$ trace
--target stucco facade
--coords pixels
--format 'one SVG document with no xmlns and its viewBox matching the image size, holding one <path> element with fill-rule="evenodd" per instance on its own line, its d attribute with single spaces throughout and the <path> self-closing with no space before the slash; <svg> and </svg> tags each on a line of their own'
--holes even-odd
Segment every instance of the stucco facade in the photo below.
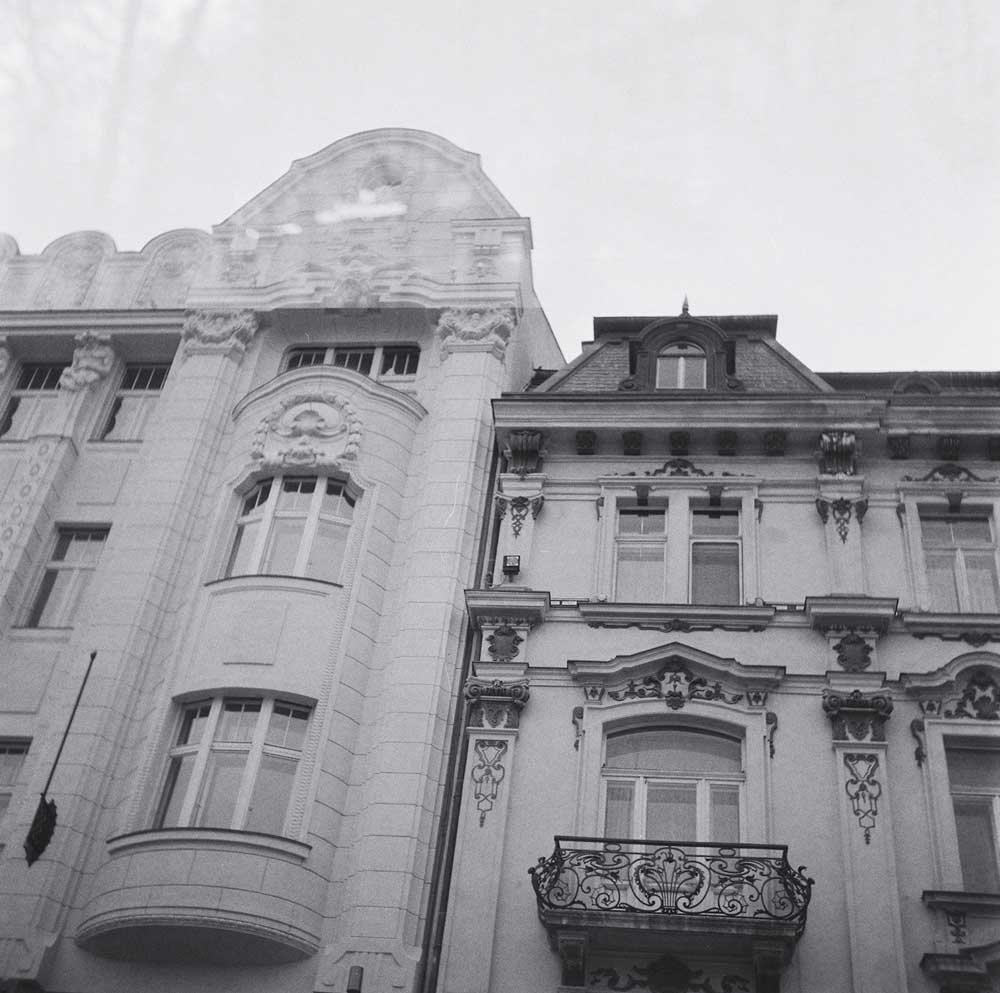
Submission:
<svg viewBox="0 0 1000 993">
<path fill-rule="evenodd" d="M 438 988 L 446 993 L 522 993 L 527 990 L 782 991 L 789 993 L 915 993 L 1000 989 L 1000 889 L 997 846 L 1000 805 L 1000 606 L 997 529 L 1000 518 L 1000 374 L 815 374 L 777 343 L 774 316 L 698 317 L 686 303 L 678 317 L 601 318 L 581 357 L 528 392 L 506 394 L 493 405 L 497 446 L 507 456 L 495 485 L 491 551 L 466 606 L 480 640 L 465 688 L 462 797 L 451 820 L 453 859 Z"/>
<path fill-rule="evenodd" d="M 11 988 L 58 990 L 344 990 L 353 967 L 361 967 L 365 993 L 409 989 L 416 983 L 465 624 L 464 589 L 474 585 L 492 454 L 489 401 L 563 360 L 532 289 L 530 228 L 483 174 L 477 157 L 423 131 L 385 130 L 349 137 L 304 160 L 212 231 L 170 231 L 137 252 L 119 252 L 106 235 L 87 232 L 62 237 L 38 256 L 21 255 L 13 238 L 0 239 L 0 629 L 3 663 L 0 673 L 0 978 Z M 58 803 L 58 826 L 42 857 L 28 867 L 22 847 L 93 651 L 97 655 L 47 795 Z"/>
</svg>

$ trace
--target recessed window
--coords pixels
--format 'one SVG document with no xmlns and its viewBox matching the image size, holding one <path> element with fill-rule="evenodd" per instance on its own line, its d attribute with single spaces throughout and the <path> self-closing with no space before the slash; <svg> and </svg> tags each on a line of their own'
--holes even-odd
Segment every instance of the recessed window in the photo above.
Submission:
<svg viewBox="0 0 1000 993">
<path fill-rule="evenodd" d="M 143 439 L 147 422 L 152 414 L 169 370 L 169 364 L 131 364 L 126 366 L 123 376 L 114 398 L 111 409 L 99 437 L 106 441 L 130 441 Z"/>
<path fill-rule="evenodd" d="M 604 831 L 607 838 L 638 839 L 653 841 L 733 843 L 740 842 L 742 795 L 744 776 L 741 739 L 719 733 L 695 728 L 678 727 L 637 730 L 608 735 L 604 767 Z"/>
<path fill-rule="evenodd" d="M 261 480 L 243 498 L 235 537 L 226 570 L 226 576 L 257 574 L 301 576 L 334 582 L 339 581 L 356 500 L 344 481 L 324 476 L 279 476 Z"/>
<path fill-rule="evenodd" d="M 26 739 L 18 739 L 0 738 L 0 823 L 9 806 L 29 748 L 30 741 Z"/>
<path fill-rule="evenodd" d="M 662 501 L 643 505 L 619 502 L 617 509 L 615 591 L 616 599 L 621 602 L 662 602 L 665 597 L 666 555 L 666 504 Z"/>
<path fill-rule="evenodd" d="M 71 625 L 99 559 L 109 532 L 109 527 L 65 527 L 58 530 L 55 546 L 32 605 L 27 621 L 27 627 L 66 627 Z"/>
<path fill-rule="evenodd" d="M 21 366 L 17 382 L 0 423 L 0 438 L 7 440 L 23 440 L 34 436 L 41 429 L 47 412 L 57 402 L 59 382 L 63 371 L 67 368 L 66 364 L 30 363 Z"/>
<path fill-rule="evenodd" d="M 997 547 L 992 521 L 988 515 L 941 515 L 921 514 L 920 527 L 932 609 L 943 612 L 1000 613 L 1000 585 L 998 581 Z"/>
<path fill-rule="evenodd" d="M 656 365 L 656 389 L 706 389 L 707 364 L 705 352 L 697 345 L 687 342 L 674 342 L 661 349 L 657 356 Z"/>
<path fill-rule="evenodd" d="M 350 370 L 365 376 L 380 379 L 397 379 L 415 376 L 419 365 L 420 349 L 416 346 L 391 345 L 387 346 L 313 346 L 292 348 L 287 354 L 284 366 L 285 371 L 321 365 L 329 365 Z"/>
<path fill-rule="evenodd" d="M 738 508 L 693 508 L 691 512 L 690 563 L 691 604 L 735 605 L 741 603 L 741 570 L 740 513 Z"/>
<path fill-rule="evenodd" d="M 185 826 L 244 830 L 280 835 L 284 829 L 310 714 L 308 706 L 267 697 L 240 697 L 234 696 L 195 701 L 183 706 L 154 823 L 156 829 Z"/>
<path fill-rule="evenodd" d="M 945 751 L 964 887 L 968 892 L 1000 892 L 1000 773 L 1000 742 L 970 738 L 945 738 Z"/>
</svg>

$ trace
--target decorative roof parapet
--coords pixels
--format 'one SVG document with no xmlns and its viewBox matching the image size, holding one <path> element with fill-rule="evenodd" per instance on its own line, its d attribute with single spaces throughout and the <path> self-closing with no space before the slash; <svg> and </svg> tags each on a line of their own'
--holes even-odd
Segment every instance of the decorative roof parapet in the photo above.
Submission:
<svg viewBox="0 0 1000 993">
<path fill-rule="evenodd" d="M 856 689 L 846 695 L 828 689 L 823 692 L 822 708 L 831 721 L 834 741 L 843 742 L 885 742 L 885 724 L 893 710 L 893 700 L 886 692 L 867 695 Z"/>
<path fill-rule="evenodd" d="M 506 682 L 499 679 L 485 680 L 472 677 L 467 680 L 463 692 L 468 708 L 467 728 L 518 729 L 520 714 L 530 698 L 529 681 Z"/>
<path fill-rule="evenodd" d="M 62 372 L 59 382 L 60 389 L 68 391 L 77 391 L 88 388 L 106 377 L 114 366 L 115 354 L 109 334 L 86 331 L 74 337 L 78 347 L 74 350 L 72 363 Z"/>
<path fill-rule="evenodd" d="M 187 314 L 181 334 L 183 357 L 195 354 L 224 354 L 238 359 L 245 351 L 259 328 L 259 323 L 256 313 L 251 310 L 199 310 Z"/>
</svg>

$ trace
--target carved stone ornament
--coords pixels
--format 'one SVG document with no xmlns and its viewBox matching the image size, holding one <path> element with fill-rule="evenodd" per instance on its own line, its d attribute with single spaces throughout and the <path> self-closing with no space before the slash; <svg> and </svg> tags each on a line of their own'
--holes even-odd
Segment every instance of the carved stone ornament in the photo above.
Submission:
<svg viewBox="0 0 1000 993">
<path fill-rule="evenodd" d="M 831 501 L 821 498 L 816 499 L 817 512 L 823 524 L 827 523 L 832 512 L 835 529 L 842 543 L 846 543 L 848 539 L 852 510 L 856 515 L 860 526 L 868 510 L 868 499 L 854 501 L 841 497 Z"/>
<path fill-rule="evenodd" d="M 717 474 L 712 471 L 702 469 L 686 458 L 675 457 L 667 460 L 659 468 L 644 471 L 642 475 L 646 477 L 712 477 Z M 625 478 L 639 476 L 635 470 L 625 473 L 613 473 L 614 476 Z M 734 478 L 745 474 L 725 472 L 719 474 L 720 476 Z M 641 454 L 641 440 L 640 438 L 639 450 L 633 454 Z"/>
<path fill-rule="evenodd" d="M 133 305 L 138 308 L 182 307 L 194 275 L 206 254 L 207 238 L 191 236 L 177 239 L 159 249 L 147 265 L 145 275 L 135 297 Z"/>
<path fill-rule="evenodd" d="M 952 462 L 945 462 L 936 466 L 925 475 L 921 477 L 907 476 L 902 477 L 903 481 L 916 482 L 997 482 L 997 477 L 987 478 L 979 477 L 963 466 Z"/>
<path fill-rule="evenodd" d="M 84 389 L 105 378 L 114 366 L 115 354 L 110 335 L 88 331 L 74 337 L 78 347 L 74 350 L 72 363 L 62 372 L 59 383 L 60 388 L 67 391 L 78 391 Z"/>
<path fill-rule="evenodd" d="M 50 263 L 43 281 L 34 299 L 34 307 L 42 309 L 78 308 L 84 305 L 99 268 L 108 251 L 108 236 L 81 232 L 69 236 Z"/>
<path fill-rule="evenodd" d="M 866 696 L 856 689 L 845 695 L 829 690 L 824 690 L 822 704 L 823 710 L 832 722 L 833 737 L 835 741 L 885 742 L 885 724 L 893 710 L 893 702 L 889 694 L 874 694 Z"/>
<path fill-rule="evenodd" d="M 651 993 L 689 993 L 694 990 L 700 993 L 747 993 L 752 988 L 750 979 L 739 975 L 726 973 L 717 977 L 707 976 L 703 970 L 692 968 L 682 961 L 667 953 L 646 965 L 634 965 L 626 969 L 608 967 L 592 969 L 589 973 L 588 987 L 603 990 L 626 991 L 635 990 L 647 990 Z"/>
<path fill-rule="evenodd" d="M 870 667 L 872 648 L 865 639 L 855 632 L 848 632 L 840 641 L 833 645 L 833 649 L 837 654 L 837 663 L 845 670 L 849 672 L 862 672 Z"/>
<path fill-rule="evenodd" d="M 488 812 L 492 810 L 499 793 L 500 786 L 505 776 L 505 770 L 502 761 L 508 749 L 507 740 L 496 740 L 480 739 L 475 741 L 474 748 L 475 760 L 470 773 L 473 786 L 473 794 L 479 814 L 479 826 L 484 827 Z"/>
<path fill-rule="evenodd" d="M 254 436 L 250 457 L 267 468 L 293 468 L 332 469 L 342 468 L 356 459 L 361 437 L 361 422 L 350 402 L 332 393 L 308 393 L 285 398 L 261 421 Z"/>
<path fill-rule="evenodd" d="M 517 322 L 513 309 L 496 307 L 475 309 L 448 309 L 440 315 L 437 330 L 442 352 L 445 356 L 458 349 L 471 346 L 487 347 L 499 357 L 503 356 Z"/>
<path fill-rule="evenodd" d="M 578 455 L 593 455 L 596 449 L 597 436 L 596 432 L 588 430 L 576 431 L 576 451 Z"/>
<path fill-rule="evenodd" d="M 961 694 L 943 710 L 943 716 L 948 719 L 1000 720 L 1000 685 L 994 675 L 986 668 L 974 669 L 968 677 Z"/>
<path fill-rule="evenodd" d="M 643 699 L 662 699 L 668 708 L 674 710 L 682 709 L 688 701 L 718 701 L 734 705 L 743 699 L 743 694 L 727 694 L 719 681 L 710 685 L 707 679 L 697 676 L 681 661 L 673 660 L 668 662 L 654 675 L 650 675 L 638 681 L 630 679 L 624 687 L 609 692 L 607 696 L 616 701 Z"/>
<path fill-rule="evenodd" d="M 468 707 L 467 726 L 471 728 L 514 729 L 519 727 L 520 712 L 528 702 L 530 694 L 528 681 L 507 682 L 498 679 L 490 680 L 471 678 L 466 681 L 463 693 Z"/>
<path fill-rule="evenodd" d="M 220 354 L 242 356 L 260 326 L 257 316 L 253 310 L 234 310 L 212 311 L 205 310 L 188 313 L 181 334 L 183 355 L 204 354 Z"/>
<path fill-rule="evenodd" d="M 530 511 L 533 520 L 537 518 L 544 504 L 544 496 L 540 494 L 531 497 L 525 496 L 508 497 L 504 494 L 497 494 L 495 499 L 498 516 L 501 520 L 505 515 L 509 506 L 511 514 L 511 526 L 513 535 L 516 539 L 520 534 Z"/>
<path fill-rule="evenodd" d="M 856 472 L 856 435 L 849 431 L 826 431 L 820 434 L 817 458 L 821 474 L 841 477 L 854 476 Z"/>
<path fill-rule="evenodd" d="M 853 813 L 864 833 L 865 844 L 871 844 L 871 831 L 875 828 L 878 811 L 878 801 L 882 793 L 882 786 L 875 777 L 879 764 L 877 755 L 870 753 L 845 753 L 844 763 L 848 773 L 845 790 L 851 802 Z"/>
<path fill-rule="evenodd" d="M 764 433 L 763 438 L 764 455 L 773 457 L 784 456 L 786 449 L 787 433 L 782 430 L 772 430 Z"/>
<path fill-rule="evenodd" d="M 508 461 L 510 471 L 522 477 L 528 474 L 538 472 L 544 454 L 543 447 L 544 436 L 541 432 L 532 430 L 516 430 L 508 433 L 503 454 Z"/>
<path fill-rule="evenodd" d="M 511 662 L 519 653 L 519 646 L 524 640 L 513 627 L 505 624 L 493 630 L 487 637 L 487 652 L 495 662 Z"/>
</svg>

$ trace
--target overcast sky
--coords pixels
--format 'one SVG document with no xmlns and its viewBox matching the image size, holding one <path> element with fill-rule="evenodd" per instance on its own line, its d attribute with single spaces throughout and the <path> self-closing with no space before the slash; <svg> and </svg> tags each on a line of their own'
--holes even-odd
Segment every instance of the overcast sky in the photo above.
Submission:
<svg viewBox="0 0 1000 993">
<path fill-rule="evenodd" d="M 568 359 L 590 335 L 593 315 L 677 313 L 686 292 L 693 313 L 778 313 L 778 339 L 814 369 L 1000 369 L 1000 2 L 994 0 L 666 0 L 662 2 L 530 2 L 294 0 L 0 0 L 0 224 L 31 254 L 68 230 L 107 230 L 122 251 L 136 249 L 165 229 L 217 224 L 302 157 L 356 131 L 391 125 L 427 129 L 481 155 L 485 171 L 520 213 L 533 220 L 535 286 Z"/>
</svg>

